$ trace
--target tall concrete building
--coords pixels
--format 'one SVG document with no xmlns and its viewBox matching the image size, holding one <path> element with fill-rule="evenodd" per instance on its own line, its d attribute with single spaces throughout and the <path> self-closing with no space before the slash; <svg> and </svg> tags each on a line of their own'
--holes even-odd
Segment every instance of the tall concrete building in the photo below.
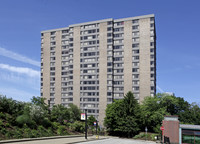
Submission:
<svg viewBox="0 0 200 144">
<path fill-rule="evenodd" d="M 43 31 L 41 33 L 41 96 L 50 101 L 50 105 L 61 104 L 67 107 L 71 103 L 75 104 L 83 110 L 88 109 L 88 115 L 94 115 L 99 121 L 101 125 L 105 116 L 106 105 L 112 103 L 114 99 L 122 99 L 128 91 L 132 91 L 140 103 L 146 96 L 153 96 L 156 92 L 156 36 L 154 14 L 151 15 L 147 15 L 128 18 L 116 19 L 107 19 L 71 25 L 68 27 Z"/>
</svg>

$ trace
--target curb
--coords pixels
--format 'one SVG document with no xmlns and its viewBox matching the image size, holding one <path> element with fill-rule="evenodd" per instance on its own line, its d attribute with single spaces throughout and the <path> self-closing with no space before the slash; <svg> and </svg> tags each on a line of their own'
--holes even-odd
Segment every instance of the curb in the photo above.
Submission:
<svg viewBox="0 0 200 144">
<path fill-rule="evenodd" d="M 83 143 L 91 141 L 94 141 L 107 139 L 109 138 L 96 139 L 94 137 L 94 139 L 82 141 L 75 142 L 69 143 L 67 144 L 72 144 Z"/>
<path fill-rule="evenodd" d="M 61 136 L 47 137 L 32 138 L 18 139 L 8 140 L 4 140 L 0 141 L 0 144 L 7 143 L 23 142 L 27 141 L 31 141 L 44 140 L 53 139 L 68 138 L 80 137 L 84 137 L 84 135 L 69 135 L 67 136 Z M 92 135 L 87 135 L 90 136 L 94 136 Z"/>
</svg>

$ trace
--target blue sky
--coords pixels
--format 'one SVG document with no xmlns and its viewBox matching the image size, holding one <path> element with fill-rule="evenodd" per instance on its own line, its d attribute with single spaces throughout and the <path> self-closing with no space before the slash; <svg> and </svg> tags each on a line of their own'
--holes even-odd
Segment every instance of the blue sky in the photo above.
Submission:
<svg viewBox="0 0 200 144">
<path fill-rule="evenodd" d="M 195 102 L 200 103 L 200 25 L 200 1 L 198 0 L 141 0 L 0 0 L 0 93 L 17 100 L 26 101 L 30 101 L 31 97 L 40 95 L 40 32 L 43 30 L 65 27 L 72 24 L 109 18 L 118 18 L 131 17 L 149 14 L 155 14 L 156 20 L 157 42 L 157 84 L 159 87 L 156 92 L 168 91 L 166 92 L 174 92 L 176 96 L 181 97 L 190 102 Z"/>
</svg>

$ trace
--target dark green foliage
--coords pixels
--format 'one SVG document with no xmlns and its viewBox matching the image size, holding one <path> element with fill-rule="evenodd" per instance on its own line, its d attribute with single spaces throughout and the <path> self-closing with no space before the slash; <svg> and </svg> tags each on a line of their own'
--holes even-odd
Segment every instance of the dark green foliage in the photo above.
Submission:
<svg viewBox="0 0 200 144">
<path fill-rule="evenodd" d="M 67 131 L 65 126 L 58 126 L 57 133 L 59 135 L 64 135 L 69 134 Z"/>
<path fill-rule="evenodd" d="M 7 96 L 0 96 L 0 139 L 7 139 L 30 138 L 43 137 L 57 135 L 65 135 L 69 134 L 67 130 L 69 125 L 70 119 L 72 123 L 73 121 L 73 129 L 83 133 L 84 126 L 80 123 L 75 121 L 79 119 L 80 119 L 80 111 L 77 106 L 71 104 L 69 109 L 61 105 L 57 105 L 53 107 L 53 108 L 50 114 L 48 105 L 44 102 L 44 98 L 37 97 L 33 97 L 30 104 L 29 102 L 25 103 L 19 102 L 6 97 Z M 72 116 L 71 120 L 70 116 Z"/>
<path fill-rule="evenodd" d="M 160 129 L 161 123 L 164 118 L 165 115 L 178 115 L 181 123 L 194 124 L 200 124 L 199 117 L 200 119 L 200 109 L 198 105 L 194 104 L 190 104 L 182 98 L 164 94 L 160 94 L 160 93 L 153 97 L 146 97 L 141 106 L 142 120 L 142 125 L 141 129 L 145 130 L 144 129 L 146 125 L 147 126 L 149 131 L 154 132 L 161 132 Z"/>
<path fill-rule="evenodd" d="M 71 122 L 80 121 L 80 117 L 81 113 L 80 109 L 75 105 L 73 104 L 69 104 L 70 120 Z"/>
<path fill-rule="evenodd" d="M 137 101 L 134 97 L 132 92 L 128 92 L 125 97 L 124 99 L 115 101 L 115 102 L 109 105 L 108 106 L 106 110 L 106 117 L 104 123 L 107 128 L 108 132 L 112 135 L 115 135 L 127 137 L 131 137 L 139 132 L 140 114 L 140 110 L 139 105 Z"/>
<path fill-rule="evenodd" d="M 19 125 L 19 126 L 23 126 L 25 124 L 29 124 L 31 120 L 29 116 L 27 115 L 21 115 L 19 116 L 18 116 L 16 120 Z"/>
<path fill-rule="evenodd" d="M 94 116 L 92 115 L 90 116 L 89 116 L 87 120 L 88 126 L 94 126 L 94 122 L 96 122 L 96 120 Z"/>
<path fill-rule="evenodd" d="M 85 129 L 85 125 L 84 122 L 76 121 L 74 123 L 70 124 L 71 131 L 72 130 L 78 132 L 79 132 L 83 133 Z"/>
<path fill-rule="evenodd" d="M 51 113 L 51 120 L 53 121 L 60 122 L 58 123 L 63 124 L 64 123 L 64 119 L 65 120 L 69 121 L 70 117 L 70 113 L 69 110 L 62 105 L 57 105 L 53 106 Z"/>
</svg>

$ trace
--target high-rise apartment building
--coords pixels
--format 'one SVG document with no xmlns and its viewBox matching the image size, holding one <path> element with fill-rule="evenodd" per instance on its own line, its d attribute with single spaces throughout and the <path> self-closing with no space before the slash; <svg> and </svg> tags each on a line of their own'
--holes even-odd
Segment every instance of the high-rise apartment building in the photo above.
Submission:
<svg viewBox="0 0 200 144">
<path fill-rule="evenodd" d="M 101 125 L 105 116 L 106 105 L 112 103 L 114 99 L 122 99 L 128 91 L 132 91 L 137 99 L 141 102 L 146 96 L 153 96 L 156 92 L 156 36 L 154 15 L 145 15 L 143 16 L 119 19 L 107 19 L 77 24 L 69 25 L 69 27 L 62 28 L 44 31 L 41 32 L 41 95 L 50 101 L 50 105 L 59 104 L 66 106 L 71 103 L 75 104 L 83 110 L 88 109 L 88 115 L 94 115 L 99 121 Z"/>
</svg>

